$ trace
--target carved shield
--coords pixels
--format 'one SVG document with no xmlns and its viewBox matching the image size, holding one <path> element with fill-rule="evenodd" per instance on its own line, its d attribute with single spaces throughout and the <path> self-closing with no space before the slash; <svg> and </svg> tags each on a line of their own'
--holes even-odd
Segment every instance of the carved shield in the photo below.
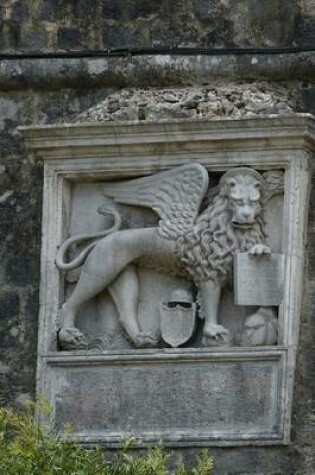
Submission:
<svg viewBox="0 0 315 475">
<path fill-rule="evenodd" d="M 168 304 L 163 303 L 160 307 L 161 319 L 161 335 L 164 341 L 174 348 L 186 343 L 191 337 L 194 331 L 196 314 L 196 304 L 194 303 L 184 306 L 179 303 L 172 307 Z"/>
</svg>

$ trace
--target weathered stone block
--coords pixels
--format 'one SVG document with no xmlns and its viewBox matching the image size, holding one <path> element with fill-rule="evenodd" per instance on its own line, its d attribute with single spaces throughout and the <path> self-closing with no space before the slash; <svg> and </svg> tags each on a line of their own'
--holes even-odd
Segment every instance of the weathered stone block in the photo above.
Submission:
<svg viewBox="0 0 315 475">
<path fill-rule="evenodd" d="M 34 26 L 30 26 L 32 27 L 26 29 L 22 32 L 22 36 L 21 41 L 23 44 L 23 49 L 36 50 L 38 51 L 43 49 L 47 47 L 48 41 L 48 37 L 46 32 L 44 29 L 34 28 Z"/>
<path fill-rule="evenodd" d="M 18 0 L 13 3 L 11 18 L 18 21 L 22 23 L 26 22 L 29 18 L 30 14 L 30 8 L 31 6 L 27 1 L 23 0 Z"/>
<path fill-rule="evenodd" d="M 167 2 L 155 0 L 152 1 L 148 0 L 132 1 L 127 3 L 123 0 L 112 0 L 114 1 L 106 2 L 108 1 L 103 2 L 102 12 L 104 19 L 114 19 L 120 22 L 126 20 L 133 20 L 137 18 L 145 18 L 153 14 L 157 14 L 161 10 L 163 11 L 164 9 L 162 5 Z"/>
<path fill-rule="evenodd" d="M 248 5 L 248 18 L 246 19 L 250 24 L 252 38 L 255 38 L 255 43 L 268 46 L 271 45 L 286 45 L 291 44 L 295 33 L 295 24 L 296 16 L 298 12 L 297 7 L 297 2 L 294 0 L 265 0 L 262 2 L 259 0 L 252 0 Z M 251 41 L 249 37 L 247 41 Z"/>
<path fill-rule="evenodd" d="M 58 20 L 62 18 L 63 14 L 62 2 L 58 0 L 43 0 L 40 5 L 39 7 L 38 14 L 38 19 L 40 20 L 49 21 L 53 21 Z"/>
<path fill-rule="evenodd" d="M 166 6 L 167 2 L 163 1 L 155 0 L 142 0 L 138 1 L 133 1 L 129 7 L 128 17 L 132 20 L 138 18 L 147 18 L 160 12 L 163 13 L 167 7 Z M 176 4 L 176 1 L 173 1 L 172 4 Z"/>
<path fill-rule="evenodd" d="M 304 88 L 301 90 L 301 94 L 303 99 L 304 105 L 310 113 L 315 114 L 315 87 L 307 87 L 309 88 Z M 315 31 L 315 20 L 314 22 L 314 26 L 313 30 Z M 315 32 L 314 34 L 314 44 L 315 42 Z"/>
<path fill-rule="evenodd" d="M 313 16 L 301 16 L 300 21 L 298 25 L 297 31 L 298 31 L 297 37 L 297 41 L 301 44 L 307 46 L 314 46 L 315 44 L 315 15 Z"/>
<path fill-rule="evenodd" d="M 217 4 L 217 8 L 220 7 L 219 2 L 214 0 L 211 1 L 207 0 L 193 0 L 192 3 L 193 10 L 195 13 L 196 17 L 202 21 L 206 22 L 207 20 L 207 26 L 209 27 L 214 15 L 213 14 Z M 224 11 L 224 5 L 221 1 L 222 15 Z"/>
<path fill-rule="evenodd" d="M 6 260 L 6 281 L 10 284 L 14 283 L 16 285 L 28 285 L 36 283 L 39 276 L 39 263 L 38 259 L 34 258 L 27 258 L 22 257 L 18 258 L 11 258 Z"/>
<path fill-rule="evenodd" d="M 3 20 L 0 24 L 0 37 L 2 40 L 0 43 L 0 50 L 3 51 L 7 50 L 11 48 L 17 48 L 19 44 L 20 38 L 20 29 L 21 31 L 20 25 L 17 21 L 11 20 Z"/>
<path fill-rule="evenodd" d="M 58 30 L 57 35 L 57 44 L 59 48 L 64 49 L 76 49 L 82 47 L 82 33 L 79 29 L 75 28 L 69 28 L 63 27 Z"/>
<path fill-rule="evenodd" d="M 19 294 L 16 292 L 12 290 L 7 290 L 9 291 L 0 291 L 0 317 L 5 318 L 15 316 L 19 314 L 20 306 L 20 301 Z"/>
<path fill-rule="evenodd" d="M 135 40 L 134 33 L 129 25 L 111 25 L 104 22 L 102 29 L 102 40 L 104 48 L 125 48 L 131 44 L 135 46 L 140 46 Z"/>
<path fill-rule="evenodd" d="M 86 21 L 90 19 L 94 19 L 95 22 L 98 18 L 94 16 L 99 14 L 98 5 L 99 1 L 88 2 L 85 0 L 76 0 L 72 2 L 70 10 L 71 14 L 74 18 L 81 19 Z"/>
</svg>

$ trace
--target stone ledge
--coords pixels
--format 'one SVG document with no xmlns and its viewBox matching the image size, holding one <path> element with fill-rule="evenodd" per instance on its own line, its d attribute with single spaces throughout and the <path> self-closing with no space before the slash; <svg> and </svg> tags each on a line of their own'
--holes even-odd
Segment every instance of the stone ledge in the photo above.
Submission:
<svg viewBox="0 0 315 475">
<path fill-rule="evenodd" d="M 201 85 L 210 84 L 216 78 L 229 78 L 247 80 L 267 79 L 281 81 L 290 79 L 314 81 L 315 72 L 315 56 L 313 52 L 302 52 L 300 53 L 286 53 L 277 55 L 271 54 L 222 55 L 159 55 L 135 56 L 131 57 L 55 59 L 51 58 L 10 60 L 2 60 L 0 67 L 0 88 L 7 90 L 20 90 L 28 88 L 54 90 L 63 87 L 78 89 L 83 88 L 116 87 L 156 87 Z"/>
<path fill-rule="evenodd" d="M 63 124 L 34 127 L 22 127 L 18 129 L 25 139 L 26 147 L 33 150 L 39 158 L 46 160 L 63 159 L 73 160 L 87 157 L 91 167 L 92 160 L 107 156 L 107 165 L 113 160 L 113 166 L 117 160 L 116 155 L 128 157 L 128 168 L 134 162 L 139 163 L 138 156 L 152 152 L 152 147 L 162 155 L 158 157 L 158 167 L 162 165 L 161 156 L 178 149 L 178 143 L 185 144 L 185 151 L 197 152 L 197 143 L 199 152 L 205 150 L 209 153 L 215 151 L 218 157 L 225 153 L 227 149 L 231 152 L 239 147 L 243 153 L 260 150 L 267 164 L 266 150 L 272 151 L 277 150 L 277 156 L 281 163 L 283 159 L 282 154 L 287 153 L 288 149 L 304 148 L 308 150 L 314 150 L 314 121 L 313 116 L 309 114 L 293 114 L 286 116 L 270 116 L 240 119 L 194 120 L 184 120 L 157 122 L 131 122 L 119 123 L 111 122 L 99 123 Z M 272 156 L 273 165 L 277 163 L 276 157 Z M 139 144 L 139 134 L 141 134 L 141 144 Z M 238 159 L 237 152 L 235 158 L 237 163 Z M 220 167 L 220 157 L 217 165 Z"/>
</svg>

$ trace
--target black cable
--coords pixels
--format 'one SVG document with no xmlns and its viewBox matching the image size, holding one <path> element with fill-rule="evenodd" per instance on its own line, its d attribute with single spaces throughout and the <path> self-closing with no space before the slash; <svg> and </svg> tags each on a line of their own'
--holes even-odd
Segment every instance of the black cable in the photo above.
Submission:
<svg viewBox="0 0 315 475">
<path fill-rule="evenodd" d="M 46 52 L 47 53 L 35 52 L 5 53 L 0 54 L 0 60 L 38 59 L 52 59 L 67 58 L 71 59 L 82 58 L 107 57 L 124 57 L 144 55 L 203 55 L 207 56 L 220 55 L 264 55 L 269 54 L 273 55 L 288 54 L 306 52 L 315 52 L 315 46 L 303 46 L 275 48 L 197 48 L 163 46 L 159 47 L 144 47 L 116 48 L 104 50 L 70 51 Z"/>
</svg>

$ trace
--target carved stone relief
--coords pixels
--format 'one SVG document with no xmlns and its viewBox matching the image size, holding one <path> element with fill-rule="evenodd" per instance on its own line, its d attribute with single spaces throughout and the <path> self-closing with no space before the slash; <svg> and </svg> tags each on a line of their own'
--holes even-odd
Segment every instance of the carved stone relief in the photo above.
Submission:
<svg viewBox="0 0 315 475">
<path fill-rule="evenodd" d="M 66 437 L 63 428 L 69 421 L 74 429 L 74 437 L 86 444 L 101 443 L 111 448 L 120 446 L 122 441 L 131 436 L 139 438 L 143 445 L 159 442 L 178 447 L 288 444 L 290 440 L 290 423 L 294 374 L 302 296 L 304 241 L 307 216 L 310 157 L 315 149 L 314 120 L 305 114 L 289 117 L 270 117 L 261 119 L 133 124 L 81 124 L 30 128 L 23 131 L 27 145 L 44 163 L 45 182 L 38 352 L 38 394 L 50 401 L 58 430 Z"/>
<path fill-rule="evenodd" d="M 66 280 L 73 285 L 60 312 L 61 327 L 58 332 L 59 347 L 63 350 L 85 349 L 170 347 L 191 346 L 271 345 L 277 343 L 277 307 L 282 301 L 283 274 L 278 263 L 284 259 L 281 254 L 272 254 L 266 233 L 265 209 L 274 197 L 283 195 L 283 172 L 278 170 L 262 174 L 250 167 L 233 168 L 218 178 L 211 177 L 202 165 L 193 163 L 145 177 L 127 181 L 99 184 L 105 198 L 96 211 L 112 223 L 104 230 L 71 236 L 60 247 L 56 256 L 56 266 L 67 273 Z M 228 321 L 225 326 L 220 315 L 234 286 L 234 304 L 226 313 L 232 316 L 237 306 L 245 306 L 242 317 L 236 317 L 239 328 L 235 331 Z M 95 313 L 99 313 L 104 326 L 102 331 L 93 328 Z M 82 189 L 77 202 L 82 204 L 82 196 L 88 196 Z M 70 252 L 75 245 L 80 248 L 73 257 Z M 151 209 L 151 214 L 142 213 L 147 208 Z M 136 216 L 129 210 L 136 210 Z M 276 251 L 282 246 L 278 243 Z"/>
</svg>

